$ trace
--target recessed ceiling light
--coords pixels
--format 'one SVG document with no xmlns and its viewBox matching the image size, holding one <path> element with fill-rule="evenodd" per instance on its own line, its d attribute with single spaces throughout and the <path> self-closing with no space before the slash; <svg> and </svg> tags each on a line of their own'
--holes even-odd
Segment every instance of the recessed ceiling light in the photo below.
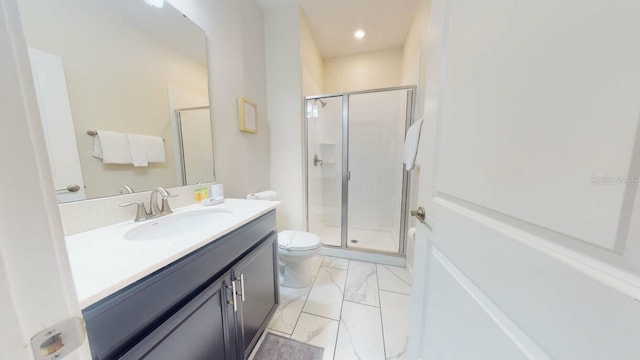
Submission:
<svg viewBox="0 0 640 360">
<path fill-rule="evenodd" d="M 354 37 L 357 39 L 362 39 L 364 38 L 366 34 L 365 30 L 361 29 L 359 29 L 354 32 Z"/>
</svg>

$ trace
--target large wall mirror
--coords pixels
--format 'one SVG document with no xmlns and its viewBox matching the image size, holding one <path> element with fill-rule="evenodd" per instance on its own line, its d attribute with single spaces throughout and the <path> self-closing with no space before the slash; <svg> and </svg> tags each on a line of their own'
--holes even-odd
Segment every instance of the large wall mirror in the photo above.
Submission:
<svg viewBox="0 0 640 360">
<path fill-rule="evenodd" d="M 206 38 L 202 30 L 167 2 L 162 8 L 151 7 L 141 0 L 17 0 L 28 46 L 37 97 L 59 203 L 121 194 L 133 190 L 137 192 L 152 189 L 158 186 L 169 187 L 214 181 L 213 146 L 209 106 L 206 49 Z M 147 161 L 135 161 L 140 149 L 148 150 L 135 141 L 140 138 L 156 141 Z M 131 163 L 125 159 L 128 153 L 135 152 Z M 96 133 L 99 129 L 103 135 L 96 144 Z M 102 147 L 110 153 L 102 155 Z"/>
</svg>

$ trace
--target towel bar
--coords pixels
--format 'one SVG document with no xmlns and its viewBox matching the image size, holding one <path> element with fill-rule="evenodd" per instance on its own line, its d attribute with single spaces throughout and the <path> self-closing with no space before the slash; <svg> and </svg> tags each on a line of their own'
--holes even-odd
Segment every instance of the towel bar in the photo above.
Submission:
<svg viewBox="0 0 640 360">
<path fill-rule="evenodd" d="M 85 133 L 87 133 L 87 135 L 92 136 L 96 136 L 98 135 L 97 131 L 93 130 L 89 130 Z M 165 140 L 163 137 L 163 142 L 165 142 Z"/>
</svg>

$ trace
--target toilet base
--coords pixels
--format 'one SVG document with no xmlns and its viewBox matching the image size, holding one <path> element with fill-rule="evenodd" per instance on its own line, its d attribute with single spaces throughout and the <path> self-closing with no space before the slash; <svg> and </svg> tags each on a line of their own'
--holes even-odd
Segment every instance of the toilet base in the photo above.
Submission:
<svg viewBox="0 0 640 360">
<path fill-rule="evenodd" d="M 305 261 L 285 263 L 279 260 L 279 269 L 280 285 L 285 287 L 294 288 L 306 288 L 312 284 L 314 276 L 313 268 L 310 264 L 311 257 Z"/>
</svg>

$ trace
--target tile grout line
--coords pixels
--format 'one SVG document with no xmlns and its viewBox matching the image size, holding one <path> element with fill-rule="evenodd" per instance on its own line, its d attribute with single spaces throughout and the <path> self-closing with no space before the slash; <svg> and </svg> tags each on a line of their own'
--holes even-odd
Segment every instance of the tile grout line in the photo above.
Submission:
<svg viewBox="0 0 640 360">
<path fill-rule="evenodd" d="M 343 300 L 343 302 L 347 302 L 356 305 L 360 305 L 373 308 L 381 308 L 378 306 L 372 305 L 348 300 Z"/>
<path fill-rule="evenodd" d="M 321 315 L 319 315 L 303 311 L 301 312 L 307 315 L 312 316 L 313 316 L 321 318 L 328 320 L 339 322 L 341 320 L 338 320 Z"/>
<path fill-rule="evenodd" d="M 406 268 L 404 269 L 403 270 L 405 274 L 405 278 L 402 277 L 395 273 L 389 266 L 389 265 L 380 264 L 380 266 L 384 267 L 390 274 L 402 283 L 403 283 L 410 287 L 412 285 L 410 279 L 409 280 L 406 272 Z"/>
<path fill-rule="evenodd" d="M 344 299 L 346 292 L 347 285 L 347 281 L 349 277 L 349 271 L 351 263 L 351 259 L 348 259 L 347 267 L 347 271 L 345 279 L 345 284 L 343 292 L 343 296 L 341 304 L 340 314 L 338 322 L 338 330 L 337 330 L 335 342 L 334 347 L 333 360 L 336 360 L 337 346 L 340 333 L 340 329 L 342 321 L 342 313 L 344 305 Z"/>
<path fill-rule="evenodd" d="M 379 287 L 379 291 L 383 291 L 385 292 L 397 294 L 402 295 L 411 296 L 411 294 L 404 293 L 396 291 L 384 289 L 380 289 Z"/>
<path fill-rule="evenodd" d="M 290 336 L 292 338 L 293 334 L 295 331 L 297 327 L 300 318 L 306 304 L 311 291 L 317 280 L 319 272 L 322 267 L 320 264 L 317 271 L 312 283 L 309 287 L 309 290 L 306 295 L 300 312 L 292 329 Z M 323 260 L 324 262 L 324 256 L 323 258 L 322 262 Z"/>
<path fill-rule="evenodd" d="M 386 345 L 385 331 L 384 326 L 382 315 L 382 302 L 381 298 L 378 272 L 378 268 L 377 263 L 375 267 L 376 273 L 376 280 L 378 288 L 379 309 L 380 319 L 380 323 L 382 332 L 383 348 L 384 358 L 386 359 L 388 358 L 387 354 Z"/>
<path fill-rule="evenodd" d="M 315 284 L 316 281 L 321 268 L 331 269 L 335 270 L 346 271 L 348 272 L 348 270 L 341 269 L 328 267 L 324 266 L 321 265 L 318 269 L 316 276 L 312 284 L 309 288 L 309 291 L 306 298 L 302 308 L 301 313 L 304 313 L 310 315 L 317 316 L 335 321 L 339 321 L 339 318 L 338 320 L 334 319 L 324 316 L 304 311 L 304 308 L 308 300 L 308 298 L 312 289 Z M 344 290 L 343 292 L 343 299 L 344 297 Z M 297 327 L 297 323 L 296 321 L 296 325 Z M 295 326 L 294 329 L 295 331 Z M 346 283 L 346 279 L 345 282 Z M 346 288 L 346 284 L 345 285 Z"/>
</svg>

